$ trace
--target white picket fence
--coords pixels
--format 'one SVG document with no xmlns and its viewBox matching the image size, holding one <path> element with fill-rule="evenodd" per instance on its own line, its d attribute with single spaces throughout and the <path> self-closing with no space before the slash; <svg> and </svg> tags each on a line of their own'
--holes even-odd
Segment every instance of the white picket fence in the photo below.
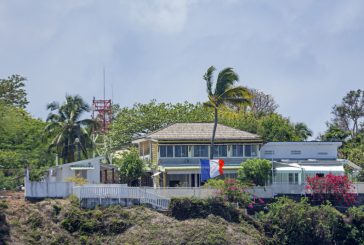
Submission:
<svg viewBox="0 0 364 245">
<path fill-rule="evenodd" d="M 125 185 L 121 185 L 113 184 L 107 185 L 102 184 L 98 185 L 93 185 L 75 186 L 73 189 L 73 194 L 78 197 L 81 202 L 88 199 L 98 199 L 101 205 L 103 200 L 119 199 L 121 202 L 121 199 L 130 200 L 135 200 L 142 204 L 149 204 L 154 208 L 164 210 L 168 209 L 170 198 L 158 195 L 145 188 L 135 187 L 128 187 Z"/>
<path fill-rule="evenodd" d="M 215 189 L 208 188 L 192 187 L 163 187 L 159 188 L 145 187 L 141 187 L 144 189 L 148 190 L 148 192 L 153 193 L 157 195 L 169 198 L 176 197 L 190 197 L 203 198 L 207 198 L 215 196 L 217 194 L 217 190 Z"/>
</svg>

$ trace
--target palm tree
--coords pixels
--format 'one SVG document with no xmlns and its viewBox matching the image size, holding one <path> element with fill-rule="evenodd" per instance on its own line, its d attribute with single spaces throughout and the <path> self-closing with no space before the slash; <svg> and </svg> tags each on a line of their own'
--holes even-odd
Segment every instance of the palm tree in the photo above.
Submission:
<svg viewBox="0 0 364 245">
<path fill-rule="evenodd" d="M 219 72 L 214 88 L 213 75 L 214 71 L 216 70 L 214 66 L 210 66 L 203 77 L 206 82 L 207 88 L 208 97 L 209 101 L 204 104 L 214 109 L 214 124 L 212 136 L 211 143 L 210 159 L 213 159 L 214 151 L 214 144 L 217 126 L 218 120 L 218 110 L 219 106 L 224 105 L 231 107 L 233 106 L 238 108 L 242 106 L 250 105 L 252 96 L 248 88 L 240 86 L 235 86 L 239 79 L 238 74 L 234 73 L 233 68 L 228 67 Z"/>
<path fill-rule="evenodd" d="M 47 118 L 48 125 L 46 126 L 44 130 L 47 136 L 53 136 L 49 149 L 56 148 L 56 152 L 63 158 L 63 163 L 75 161 L 74 157 L 76 146 L 78 150 L 78 160 L 81 159 L 81 151 L 86 158 L 87 156 L 87 143 L 93 142 L 90 139 L 90 131 L 86 128 L 94 128 L 96 124 L 94 120 L 88 119 L 81 119 L 82 114 L 90 111 L 89 105 L 78 95 L 73 96 L 69 95 L 66 95 L 66 101 L 61 105 L 57 102 L 53 102 L 47 105 L 47 109 L 51 110 Z"/>
</svg>

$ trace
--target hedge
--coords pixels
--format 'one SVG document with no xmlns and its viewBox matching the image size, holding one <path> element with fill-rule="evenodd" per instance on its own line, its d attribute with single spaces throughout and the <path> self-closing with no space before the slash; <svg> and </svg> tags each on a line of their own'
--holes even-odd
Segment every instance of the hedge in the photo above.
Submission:
<svg viewBox="0 0 364 245">
<path fill-rule="evenodd" d="M 179 220 L 184 220 L 194 218 L 205 218 L 211 214 L 222 217 L 224 219 L 230 222 L 240 222 L 240 212 L 235 208 L 231 205 L 225 204 L 221 198 L 197 199 L 199 198 L 172 198 L 169 207 L 169 212 L 171 216 Z"/>
</svg>

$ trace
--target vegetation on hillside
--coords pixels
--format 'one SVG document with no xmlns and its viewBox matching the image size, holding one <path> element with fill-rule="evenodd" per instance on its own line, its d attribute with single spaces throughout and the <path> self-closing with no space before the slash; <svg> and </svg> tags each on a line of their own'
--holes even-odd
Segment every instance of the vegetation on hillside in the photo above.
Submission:
<svg viewBox="0 0 364 245">
<path fill-rule="evenodd" d="M 22 200 L 17 202 L 9 201 L 9 208 L 0 212 L 0 218 L 6 216 L 6 224 L 0 223 L 0 240 L 12 244 L 263 244 L 266 239 L 264 234 L 248 221 L 242 219 L 238 222 L 230 222 L 223 218 L 209 213 L 203 217 L 196 217 L 179 220 L 170 215 L 157 212 L 144 207 L 124 208 L 120 206 L 113 206 L 106 208 L 97 208 L 93 210 L 84 210 L 67 200 L 47 200 L 35 203 L 26 203 Z"/>
<path fill-rule="evenodd" d="M 333 106 L 332 111 L 333 118 L 327 124 L 327 130 L 320 137 L 321 140 L 330 141 L 338 141 L 343 142 L 343 146 L 340 149 L 340 157 L 347 159 L 364 168 L 364 91 L 359 89 L 350 91 L 343 97 L 341 103 Z M 358 176 L 358 181 L 364 181 L 364 169 Z"/>
</svg>

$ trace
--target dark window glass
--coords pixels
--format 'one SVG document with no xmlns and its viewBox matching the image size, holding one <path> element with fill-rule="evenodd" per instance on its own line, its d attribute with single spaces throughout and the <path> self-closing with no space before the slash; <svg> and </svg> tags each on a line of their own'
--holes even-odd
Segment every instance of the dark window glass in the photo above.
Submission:
<svg viewBox="0 0 364 245">
<path fill-rule="evenodd" d="M 252 155 L 252 145 L 245 145 L 245 157 L 251 157 Z"/>
<path fill-rule="evenodd" d="M 244 146 L 242 145 L 233 145 L 232 148 L 232 156 L 235 157 L 243 157 L 244 155 Z"/>
<path fill-rule="evenodd" d="M 214 148 L 214 157 L 227 157 L 227 146 L 225 145 L 215 145 Z"/>
<path fill-rule="evenodd" d="M 204 145 L 195 145 L 194 148 L 194 157 L 208 157 L 208 146 Z"/>
<path fill-rule="evenodd" d="M 173 146 L 160 146 L 160 156 L 161 158 L 166 157 L 171 157 L 172 159 L 173 155 Z"/>
<path fill-rule="evenodd" d="M 166 157 L 166 146 L 161 146 L 159 147 L 160 149 L 160 157 Z"/>
<path fill-rule="evenodd" d="M 188 157 L 188 146 L 175 146 L 175 157 Z"/>
</svg>

